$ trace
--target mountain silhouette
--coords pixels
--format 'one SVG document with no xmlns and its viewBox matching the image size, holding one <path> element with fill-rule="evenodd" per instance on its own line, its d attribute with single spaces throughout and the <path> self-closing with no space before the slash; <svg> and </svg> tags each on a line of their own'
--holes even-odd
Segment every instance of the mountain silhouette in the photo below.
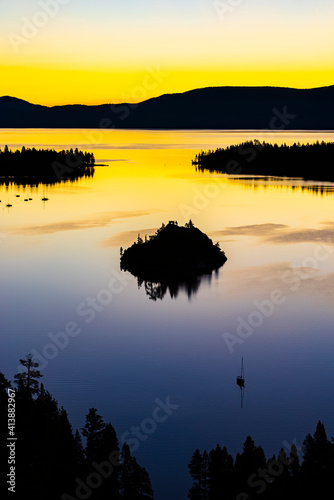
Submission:
<svg viewBox="0 0 334 500">
<path fill-rule="evenodd" d="M 249 129 L 296 130 L 300 129 L 313 130 L 334 130 L 334 86 L 309 89 L 300 89 L 277 87 L 211 87 L 193 90 L 182 93 L 166 94 L 139 103 L 105 104 L 92 106 L 76 104 L 50 107 L 34 104 L 9 96 L 0 97 L 0 128 L 38 127 L 55 128 L 134 128 L 199 129 Z"/>
</svg>

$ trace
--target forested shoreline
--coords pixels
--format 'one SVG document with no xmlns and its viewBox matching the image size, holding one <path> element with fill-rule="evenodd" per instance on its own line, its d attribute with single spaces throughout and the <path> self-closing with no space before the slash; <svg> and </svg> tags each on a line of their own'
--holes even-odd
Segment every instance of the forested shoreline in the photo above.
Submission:
<svg viewBox="0 0 334 500">
<path fill-rule="evenodd" d="M 22 371 L 16 374 L 12 383 L 0 372 L 0 466 L 1 473 L 0 486 L 3 493 L 10 492 L 16 500 L 31 498 L 38 500 L 76 500 L 85 498 L 95 500 L 153 500 L 153 492 L 149 474 L 137 461 L 126 442 L 120 444 L 114 428 L 110 422 L 106 423 L 95 408 L 90 408 L 86 416 L 85 425 L 81 430 L 73 430 L 66 411 L 38 381 L 42 376 L 33 357 L 29 355 L 20 360 Z M 249 500 L 256 498 L 267 500 L 294 500 L 298 498 L 325 498 L 326 492 L 331 490 L 332 472 L 334 468 L 334 439 L 328 440 L 323 422 L 318 421 L 314 435 L 308 434 L 299 448 L 295 442 L 280 449 L 277 455 L 267 459 L 261 446 L 256 446 L 251 436 L 247 436 L 241 452 L 237 454 L 235 459 L 229 454 L 226 447 L 218 445 L 209 452 L 195 449 L 188 466 L 193 482 L 188 494 L 189 500 Z M 181 498 L 177 490 L 174 497 Z M 16 409 L 9 412 L 9 405 Z M 15 451 L 12 456 L 10 445 Z"/>
<path fill-rule="evenodd" d="M 73 180 L 85 176 L 92 176 L 94 172 L 95 159 L 93 153 L 80 151 L 79 148 L 59 151 L 51 149 L 45 149 L 27 148 L 24 146 L 19 150 L 12 151 L 6 145 L 3 151 L 0 148 L 0 179 L 7 184 L 13 180 L 17 183 L 21 184 L 36 185 L 39 183 L 52 184 L 66 180 Z"/>
<path fill-rule="evenodd" d="M 198 171 L 208 171 L 233 175 L 255 175 L 275 177 L 298 177 L 307 180 L 313 180 L 334 182 L 334 142 L 317 142 L 313 144 L 305 144 L 295 143 L 291 145 L 284 144 L 280 145 L 252 140 L 214 150 L 202 151 L 194 157 L 193 163 Z"/>
<path fill-rule="evenodd" d="M 251 436 L 247 436 L 243 446 L 242 452 L 237 454 L 235 460 L 228 452 L 226 447 L 217 446 L 209 452 L 196 449 L 192 456 L 188 467 L 193 480 L 193 484 L 187 497 L 191 500 L 250 500 L 256 498 L 263 500 L 295 500 L 301 498 L 327 498 L 328 492 L 332 490 L 332 476 L 334 468 L 334 439 L 328 440 L 323 422 L 318 421 L 314 435 L 307 434 L 300 448 L 294 443 L 281 448 L 277 454 L 267 459 L 261 446 L 256 446 Z"/>
<path fill-rule="evenodd" d="M 66 411 L 39 382 L 41 375 L 37 364 L 29 354 L 25 359 L 20 360 L 23 371 L 15 375 L 13 385 L 0 371 L 0 444 L 1 498 L 7 497 L 17 500 L 75 500 L 86 498 L 93 500 L 153 500 L 153 492 L 149 476 L 145 468 L 139 465 L 126 442 L 120 444 L 114 428 L 111 423 L 105 423 L 96 408 L 90 408 L 86 416 L 85 425 L 81 430 L 73 430 Z M 13 454 L 9 446 L 13 446 Z"/>
</svg>

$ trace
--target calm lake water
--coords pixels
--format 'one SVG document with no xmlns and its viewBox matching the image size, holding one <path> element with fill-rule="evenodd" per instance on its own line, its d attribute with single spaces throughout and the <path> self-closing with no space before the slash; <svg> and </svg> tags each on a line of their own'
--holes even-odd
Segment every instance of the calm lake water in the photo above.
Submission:
<svg viewBox="0 0 334 500">
<path fill-rule="evenodd" d="M 1 318 L 1 369 L 10 380 L 18 370 L 18 360 L 32 351 L 40 361 L 45 386 L 67 411 L 74 429 L 83 427 L 88 409 L 95 406 L 106 422 L 112 422 L 120 439 L 127 439 L 139 462 L 150 474 L 156 500 L 186 499 L 191 482 L 187 467 L 194 449 L 211 450 L 219 442 L 235 457 L 249 434 L 262 447 L 268 457 L 294 442 L 300 447 L 307 433 L 314 433 L 318 419 L 324 423 L 329 438 L 334 434 L 334 337 L 333 333 L 334 263 L 334 185 L 301 180 L 232 178 L 222 175 L 197 173 L 191 162 L 197 152 L 254 138 L 282 143 L 334 140 L 334 132 L 193 131 L 0 130 L 0 147 L 20 148 L 24 146 L 62 148 L 77 147 L 94 152 L 97 162 L 108 165 L 96 168 L 94 177 L 45 187 L 0 186 Z M 140 235 L 153 234 L 160 225 L 174 219 L 183 224 L 190 219 L 224 249 L 228 259 L 217 275 L 202 279 L 197 290 L 190 294 L 183 290 L 173 297 L 168 293 L 154 302 L 132 276 L 119 270 L 120 247 L 127 247 Z M 236 380 L 243 356 L 246 382 L 243 409 Z M 314 164 L 315 171 L 327 167 Z"/>
</svg>

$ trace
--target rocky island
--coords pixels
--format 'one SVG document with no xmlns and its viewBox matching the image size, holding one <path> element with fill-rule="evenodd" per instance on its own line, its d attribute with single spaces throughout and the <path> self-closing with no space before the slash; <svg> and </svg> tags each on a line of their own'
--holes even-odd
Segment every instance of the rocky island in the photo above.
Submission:
<svg viewBox="0 0 334 500">
<path fill-rule="evenodd" d="M 200 275 L 209 274 L 223 265 L 227 259 L 224 252 L 220 248 L 218 243 L 214 244 L 210 238 L 193 225 L 191 220 L 184 226 L 179 226 L 177 222 L 170 221 L 167 225 L 163 224 L 154 235 L 144 240 L 138 234 L 138 239 L 132 246 L 121 252 L 121 269 L 130 272 L 141 281 L 162 282 L 171 282 L 188 280 Z"/>
</svg>

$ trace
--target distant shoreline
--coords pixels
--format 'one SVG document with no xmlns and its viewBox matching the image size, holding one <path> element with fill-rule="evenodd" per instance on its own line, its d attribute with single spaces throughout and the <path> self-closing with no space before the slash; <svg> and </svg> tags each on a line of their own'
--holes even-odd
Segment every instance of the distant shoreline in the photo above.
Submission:
<svg viewBox="0 0 334 500">
<path fill-rule="evenodd" d="M 79 148 L 59 151 L 52 149 L 39 149 L 22 146 L 21 150 L 18 149 L 12 150 L 6 145 L 4 150 L 0 149 L 0 177 L 4 183 L 14 181 L 24 184 L 38 185 L 40 183 L 52 184 L 66 180 L 73 180 L 84 176 L 89 177 L 94 175 L 95 160 L 94 153 L 79 151 Z"/>
<path fill-rule="evenodd" d="M 319 142 L 303 144 L 295 143 L 291 145 L 262 142 L 255 140 L 245 142 L 214 150 L 202 151 L 196 155 L 192 163 L 201 172 L 206 171 L 234 175 L 247 175 L 273 177 L 301 178 L 305 180 L 334 182 L 334 142 Z"/>
<path fill-rule="evenodd" d="M 287 130 L 334 131 L 334 85 L 309 89 L 300 89 L 281 87 L 212 87 L 196 89 L 182 93 L 166 94 L 134 104 L 130 103 L 91 105 L 76 104 L 50 107 L 30 103 L 21 99 L 9 96 L 0 97 L 0 128 L 70 128 L 164 130 L 263 130 L 278 131 Z"/>
</svg>

